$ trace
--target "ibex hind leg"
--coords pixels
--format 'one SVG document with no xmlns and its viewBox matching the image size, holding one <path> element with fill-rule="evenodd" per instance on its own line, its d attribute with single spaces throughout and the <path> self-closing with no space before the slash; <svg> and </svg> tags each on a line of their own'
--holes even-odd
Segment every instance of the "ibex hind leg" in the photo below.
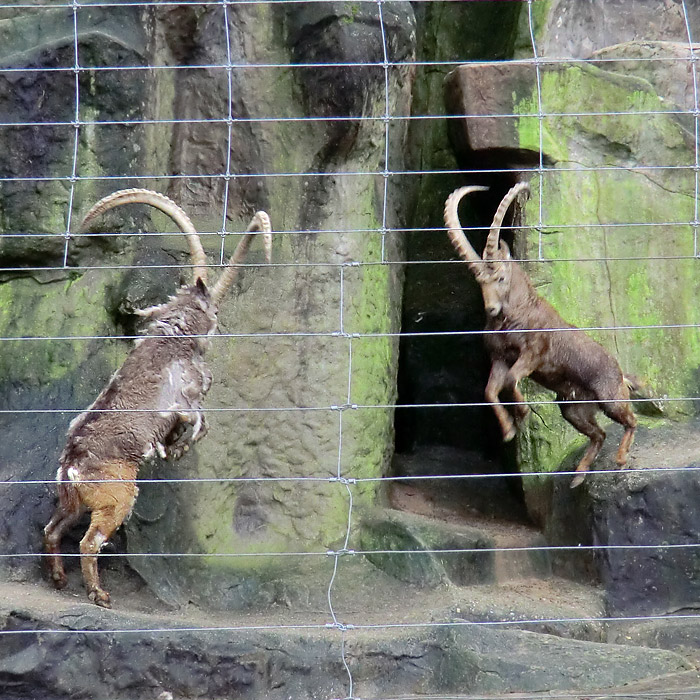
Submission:
<svg viewBox="0 0 700 700">
<path fill-rule="evenodd" d="M 609 401 L 600 403 L 600 407 L 607 416 L 624 427 L 625 431 L 621 440 L 616 457 L 616 462 L 618 466 L 623 467 L 627 464 L 628 454 L 633 441 L 637 424 L 637 420 L 631 408 L 628 395 L 623 400 L 616 402 Z"/>
<path fill-rule="evenodd" d="M 137 489 L 135 482 L 116 480 L 112 483 L 81 484 L 81 495 L 91 511 L 91 519 L 89 528 L 80 543 L 81 565 L 84 582 L 89 599 L 100 607 L 111 608 L 110 594 L 101 587 L 97 562 L 97 556 L 101 548 L 128 516 L 136 499 Z"/>
<path fill-rule="evenodd" d="M 597 424 L 595 416 L 597 411 L 597 405 L 593 403 L 560 403 L 560 409 L 563 417 L 577 430 L 588 437 L 590 441 L 586 450 L 575 470 L 580 473 L 572 479 L 570 487 L 575 488 L 583 482 L 584 476 L 599 453 L 606 436 L 605 431 Z M 556 400 L 561 401 L 562 397 L 558 396 Z"/>
<path fill-rule="evenodd" d="M 122 523 L 130 511 L 130 504 L 128 510 L 120 506 L 115 507 L 108 507 L 93 511 L 89 528 L 80 543 L 81 561 L 81 568 L 86 589 L 89 599 L 99 606 L 108 608 L 112 607 L 109 593 L 102 588 L 100 584 L 97 562 L 97 555 L 100 549 Z"/>
<path fill-rule="evenodd" d="M 50 575 L 55 587 L 61 589 L 66 586 L 67 580 L 60 551 L 62 537 L 79 519 L 83 511 L 73 485 L 59 484 L 59 502 L 53 516 L 44 529 L 44 543 Z"/>
</svg>

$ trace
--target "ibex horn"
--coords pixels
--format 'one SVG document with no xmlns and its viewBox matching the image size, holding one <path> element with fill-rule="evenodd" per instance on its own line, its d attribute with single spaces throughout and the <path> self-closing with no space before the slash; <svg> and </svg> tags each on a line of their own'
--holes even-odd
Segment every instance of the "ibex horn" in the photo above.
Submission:
<svg viewBox="0 0 700 700">
<path fill-rule="evenodd" d="M 454 247 L 462 259 L 469 264 L 470 268 L 474 268 L 476 263 L 481 263 L 481 259 L 469 242 L 461 226 L 458 214 L 458 206 L 461 199 L 467 194 L 478 191 L 485 191 L 489 188 L 482 186 L 465 186 L 456 190 L 449 195 L 445 203 L 444 214 L 444 219 L 445 225 L 448 230 L 448 235 Z"/>
<path fill-rule="evenodd" d="M 200 241 L 199 236 L 187 214 L 177 204 L 161 193 L 141 188 L 131 188 L 117 191 L 99 200 L 86 214 L 80 226 L 80 232 L 86 231 L 90 223 L 103 213 L 117 206 L 133 203 L 142 203 L 155 207 L 170 217 L 185 235 L 188 241 L 193 267 L 193 282 L 199 278 L 206 283 L 207 279 L 207 264 L 206 255 Z"/>
<path fill-rule="evenodd" d="M 258 233 L 262 233 L 265 253 L 265 258 L 268 264 L 271 260 L 271 247 L 272 243 L 270 219 L 267 213 L 263 211 L 258 211 L 251 220 L 243 237 L 238 244 L 225 269 L 213 289 L 211 294 L 213 303 L 217 304 L 236 280 L 238 276 L 239 268 L 247 253 L 253 239 Z"/>
<path fill-rule="evenodd" d="M 484 249 L 483 258 L 486 262 L 495 260 L 499 246 L 499 236 L 503 220 L 508 209 L 515 198 L 523 191 L 529 191 L 529 187 L 527 183 L 523 182 L 519 182 L 510 189 L 503 198 L 497 209 L 493 219 Z"/>
</svg>

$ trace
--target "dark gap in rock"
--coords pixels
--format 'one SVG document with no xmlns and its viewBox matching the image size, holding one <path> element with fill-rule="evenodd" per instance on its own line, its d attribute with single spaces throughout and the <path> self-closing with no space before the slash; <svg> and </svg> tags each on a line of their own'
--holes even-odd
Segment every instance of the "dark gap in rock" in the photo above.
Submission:
<svg viewBox="0 0 700 700">
<path fill-rule="evenodd" d="M 411 232 L 407 242 L 407 265 L 403 304 L 402 333 L 414 334 L 401 339 L 398 378 L 398 403 L 408 407 L 395 411 L 396 452 L 392 466 L 392 477 L 449 477 L 480 474 L 490 475 L 518 473 L 513 444 L 504 445 L 493 411 L 484 403 L 484 391 L 490 369 L 490 361 L 483 344 L 485 318 L 481 290 L 464 263 L 426 262 L 455 260 L 455 253 L 444 230 Z M 396 508 L 426 511 L 425 501 L 432 503 L 443 512 L 452 510 L 458 517 L 495 519 L 529 524 L 520 478 L 516 476 L 487 476 L 483 478 L 418 479 L 394 484 L 388 499 Z M 513 173 L 484 176 L 478 184 L 488 185 L 489 191 L 468 195 L 459 207 L 462 227 L 484 227 L 467 233 L 474 248 L 481 253 L 493 215 L 502 197 L 515 180 Z M 452 189 L 467 183 L 450 181 L 439 187 L 443 201 Z M 520 212 L 511 210 L 503 224 L 508 227 L 519 220 Z M 513 230 L 503 230 L 503 239 L 514 249 Z M 406 484 L 410 484 L 410 499 L 406 494 Z M 469 333 L 451 335 L 453 331 Z"/>
</svg>

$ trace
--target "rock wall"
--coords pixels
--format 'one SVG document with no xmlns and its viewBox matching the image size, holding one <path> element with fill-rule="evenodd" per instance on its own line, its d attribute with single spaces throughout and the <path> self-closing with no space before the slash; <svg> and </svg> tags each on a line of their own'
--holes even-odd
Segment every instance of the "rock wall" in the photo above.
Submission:
<svg viewBox="0 0 700 700">
<path fill-rule="evenodd" d="M 96 67 L 79 73 L 80 118 L 87 122 L 78 129 L 76 183 L 70 181 L 75 141 L 75 85 L 72 71 L 35 70 L 74 65 L 72 9 L 11 11 L 3 15 L 0 30 L 7 38 L 0 63 L 28 71 L 0 75 L 0 111 L 7 122 L 50 121 L 56 126 L 2 127 L 8 143 L 0 162 L 2 177 L 37 178 L 2 182 L 2 232 L 34 235 L 2 238 L 0 260 L 18 271 L 6 274 L 0 288 L 2 337 L 52 336 L 61 340 L 12 341 L 0 368 L 3 410 L 50 409 L 49 413 L 3 413 L 2 478 L 14 480 L 51 480 L 71 412 L 87 406 L 128 351 L 129 341 L 109 338 L 135 332 L 133 309 L 164 299 L 188 273 L 181 236 L 75 237 L 67 241 L 63 234 L 96 198 L 119 187 L 140 185 L 164 190 L 190 212 L 213 262 L 232 252 L 236 236 L 219 237 L 220 229 L 241 230 L 255 209 L 268 209 L 276 230 L 273 267 L 248 269 L 220 314 L 221 335 L 214 338 L 209 358 L 215 381 L 206 403 L 212 409 L 210 437 L 178 464 L 154 464 L 142 476 L 248 480 L 144 488 L 128 528 L 128 552 L 164 551 L 202 554 L 323 551 L 343 540 L 348 523 L 348 493 L 344 486 L 321 481 L 256 481 L 268 477 L 378 476 L 384 473 L 393 442 L 392 410 L 343 413 L 343 448 L 339 444 L 340 411 L 329 408 L 349 404 L 392 405 L 396 392 L 397 344 L 392 338 L 352 339 L 353 334 L 398 331 L 401 285 L 400 268 L 376 263 L 402 257 L 398 237 L 380 233 L 384 215 L 384 179 L 354 174 L 381 170 L 384 157 L 384 121 L 384 98 L 384 69 L 308 68 L 286 66 L 383 60 L 383 39 L 376 7 L 341 4 L 229 6 L 227 33 L 222 6 L 89 8 L 77 12 L 80 65 Z M 193 597 L 215 606 L 239 606 L 271 595 L 263 582 L 276 576 L 267 559 L 211 559 L 202 569 L 175 558 L 149 561 L 134 557 L 132 564 L 164 598 L 175 602 Z M 41 551 L 40 530 L 52 510 L 53 487 L 33 484 L 11 487 L 1 509 L 5 539 L 13 552 Z M 383 5 L 388 58 L 399 61 L 413 57 L 415 32 L 412 10 L 406 2 Z M 172 224 L 148 213 L 121 211 L 100 224 L 106 231 L 172 231 Z M 411 71 L 391 70 L 388 109 L 405 114 L 410 105 Z M 0 564 L 8 576 L 37 576 L 38 563 L 20 559 Z M 390 155 L 393 169 L 401 169 L 405 127 L 393 128 Z M 395 229 L 402 195 L 390 188 L 385 225 Z M 374 490 L 357 488 L 354 503 L 361 511 Z M 212 594 L 225 576 L 229 595 Z M 252 66 L 226 72 L 227 62 Z M 261 252 L 253 251 L 247 262 L 261 263 Z M 281 68 L 261 70 L 255 64 L 281 64 Z M 347 386 L 350 352 L 352 356 L 352 385 Z M 246 577 L 243 594 L 235 576 Z M 147 272 L 131 266 L 155 266 Z"/>
<path fill-rule="evenodd" d="M 507 236 L 543 294 L 572 322 L 601 328 L 591 332 L 647 383 L 648 396 L 697 397 L 698 351 L 694 230 L 695 126 L 694 95 L 683 5 L 672 0 L 539 0 L 531 6 L 539 55 L 596 59 L 586 64 L 541 65 L 540 95 L 533 66 L 491 62 L 532 55 L 526 2 L 247 3 L 222 5 L 80 7 L 78 25 L 79 72 L 80 127 L 76 132 L 72 9 L 0 9 L 0 67 L 24 67 L 26 72 L 0 72 L 0 125 L 0 179 L 0 383 L 0 479 L 26 483 L 5 485 L 0 507 L 1 554 L 0 579 L 0 697 L 130 699 L 242 696 L 293 697 L 567 692 L 572 697 L 697 693 L 698 501 L 696 418 L 692 401 L 639 402 L 641 421 L 629 474 L 595 475 L 574 491 L 555 472 L 575 465 L 583 443 L 550 405 L 531 417 L 515 449 L 503 450 L 489 407 L 432 408 L 429 403 L 479 403 L 488 366 L 478 334 L 437 339 L 419 331 L 478 331 L 484 323 L 480 292 L 441 231 L 444 195 L 473 176 L 492 187 L 463 208 L 464 224 L 483 226 L 519 169 L 547 165 L 531 176 L 533 194 L 512 219 L 523 231 Z M 70 591 L 53 592 L 33 558 L 54 502 L 52 478 L 70 417 L 91 401 L 128 351 L 135 309 L 163 300 L 188 273 L 184 242 L 160 216 L 136 209 L 105 218 L 100 229 L 137 236 L 64 236 L 94 199 L 116 188 L 139 184 L 168 192 L 192 214 L 214 263 L 235 246 L 235 235 L 257 207 L 269 210 L 276 230 L 273 265 L 247 268 L 220 314 L 222 334 L 212 340 L 211 434 L 183 461 L 147 465 L 135 514 L 114 544 L 141 576 L 127 576 L 111 558 L 101 564 L 117 610 L 99 610 L 82 596 L 75 559 L 70 561 Z M 412 481 L 382 490 L 329 478 L 497 474 L 510 469 L 512 478 L 432 480 L 422 492 Z M 391 60 L 423 63 L 389 70 L 389 105 L 384 104 L 384 68 L 326 64 L 384 60 L 383 40 Z M 394 440 L 392 409 L 350 409 L 351 404 L 391 406 L 398 396 L 400 402 L 418 404 L 397 417 L 399 457 L 390 463 Z M 368 556 L 325 557 L 325 549 L 343 546 L 350 513 L 350 548 L 371 550 Z M 384 161 L 385 110 L 417 120 L 391 122 L 389 164 Z M 609 466 L 621 431 L 613 428 L 597 466 Z M 386 211 L 383 177 L 357 175 L 387 168 L 409 174 L 390 178 Z M 700 10 L 686 1 L 692 37 L 700 31 Z M 162 478 L 212 478 L 211 484 L 171 484 Z M 401 330 L 416 333 L 401 340 L 366 335 Z M 149 552 L 195 554 L 194 558 L 140 556 Z M 518 470 L 546 472 L 520 483 Z M 381 234 L 382 223 L 409 234 Z M 552 398 L 530 385 L 533 400 Z M 263 263 L 257 247 L 248 262 Z"/>
<path fill-rule="evenodd" d="M 680 3 L 617 3 L 578 3 L 554 2 L 535 5 L 535 40 L 543 57 L 572 57 L 572 62 L 512 65 L 465 65 L 454 70 L 445 81 L 448 112 L 479 117 L 452 121 L 452 141 L 462 161 L 471 165 L 489 162 L 504 170 L 526 169 L 521 176 L 531 183 L 532 194 L 520 213 L 524 227 L 514 242 L 515 256 L 522 259 L 537 288 L 568 321 L 585 328 L 618 358 L 623 369 L 642 378 L 643 392 L 635 407 L 645 429 L 632 452 L 632 468 L 668 466 L 659 447 L 674 455 L 674 468 L 693 467 L 692 447 L 698 447 L 692 428 L 687 431 L 689 453 L 677 454 L 678 421 L 686 421 L 697 414 L 699 340 L 695 300 L 700 292 L 696 267 L 697 232 L 692 225 L 696 205 L 694 88 L 685 17 Z M 622 552 L 563 555 L 554 565 L 554 573 L 603 580 L 611 613 L 642 614 L 681 609 L 695 596 L 692 548 L 670 553 L 647 550 L 626 553 L 624 548 L 698 538 L 697 518 L 678 499 L 696 490 L 696 471 L 594 477 L 578 497 L 567 493 L 565 478 L 526 477 L 523 481 L 527 509 L 553 543 L 568 545 L 602 544 L 623 547 Z M 574 469 L 586 440 L 563 421 L 550 393 L 529 382 L 528 399 L 545 402 L 530 419 L 518 439 L 518 463 L 523 473 Z M 614 470 L 613 449 L 621 434 L 615 425 L 596 466 Z M 520 50 L 526 56 L 530 25 L 521 16 Z M 695 7 L 688 14 L 691 37 L 700 20 Z M 665 502 L 668 521 L 655 512 Z M 538 174 L 540 147 L 545 168 Z M 612 12 L 611 22 L 596 21 Z M 509 185 L 505 171 L 501 191 Z M 677 509 L 688 516 L 674 519 Z"/>
</svg>

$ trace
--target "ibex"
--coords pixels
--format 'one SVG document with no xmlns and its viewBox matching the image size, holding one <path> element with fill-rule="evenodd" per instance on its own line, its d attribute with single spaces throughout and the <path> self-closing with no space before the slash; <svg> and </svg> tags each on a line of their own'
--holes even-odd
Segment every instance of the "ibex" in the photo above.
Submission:
<svg viewBox="0 0 700 700">
<path fill-rule="evenodd" d="M 501 226 L 507 210 L 518 194 L 528 189 L 527 183 L 519 183 L 510 189 L 499 205 L 489 231 L 482 258 L 473 249 L 462 230 L 457 211 L 459 202 L 466 193 L 487 189 L 479 186 L 461 187 L 446 199 L 444 218 L 450 239 L 460 256 L 467 264 L 481 287 L 487 316 L 486 331 L 485 342 L 492 364 L 485 392 L 486 399 L 493 407 L 505 441 L 512 439 L 529 410 L 517 383 L 523 378 L 530 376 L 541 385 L 555 392 L 563 418 L 591 440 L 576 469 L 580 473 L 572 480 L 571 487 L 578 486 L 602 447 L 606 434 L 595 421 L 598 409 L 626 428 L 616 456 L 617 465 L 625 466 L 637 423 L 629 402 L 629 387 L 635 380 L 624 376 L 615 359 L 600 345 L 579 329 L 564 321 L 550 304 L 537 294 L 527 274 L 511 257 L 507 244 L 499 239 Z M 502 391 L 508 392 L 515 403 L 512 407 L 516 422 L 498 398 Z"/>
<path fill-rule="evenodd" d="M 83 220 L 80 230 L 85 230 L 95 218 L 114 207 L 129 203 L 144 203 L 163 211 L 176 223 L 189 242 L 194 278 L 191 285 L 181 287 L 166 303 L 135 312 L 148 320 L 144 338 L 138 339 L 124 362 L 91 406 L 70 423 L 57 474 L 58 507 L 44 530 L 44 538 L 52 581 L 57 588 L 63 588 L 67 581 L 60 553 L 61 538 L 86 510 L 91 512 L 90 525 L 80 544 L 82 574 L 89 599 L 99 606 L 111 608 L 110 595 L 100 585 L 96 554 L 131 512 L 138 490 L 135 481 L 140 463 L 157 454 L 162 458 L 178 458 L 206 433 L 206 426 L 201 403 L 211 384 L 211 375 L 203 359 L 210 335 L 216 331 L 218 305 L 237 277 L 239 264 L 243 261 L 255 232 L 262 232 L 267 262 L 272 251 L 269 215 L 261 211 L 255 214 L 225 269 L 211 290 L 207 289 L 207 260 L 197 232 L 187 214 L 166 196 L 148 190 L 129 189 L 116 192 L 104 198 L 92 207 Z"/>
</svg>

